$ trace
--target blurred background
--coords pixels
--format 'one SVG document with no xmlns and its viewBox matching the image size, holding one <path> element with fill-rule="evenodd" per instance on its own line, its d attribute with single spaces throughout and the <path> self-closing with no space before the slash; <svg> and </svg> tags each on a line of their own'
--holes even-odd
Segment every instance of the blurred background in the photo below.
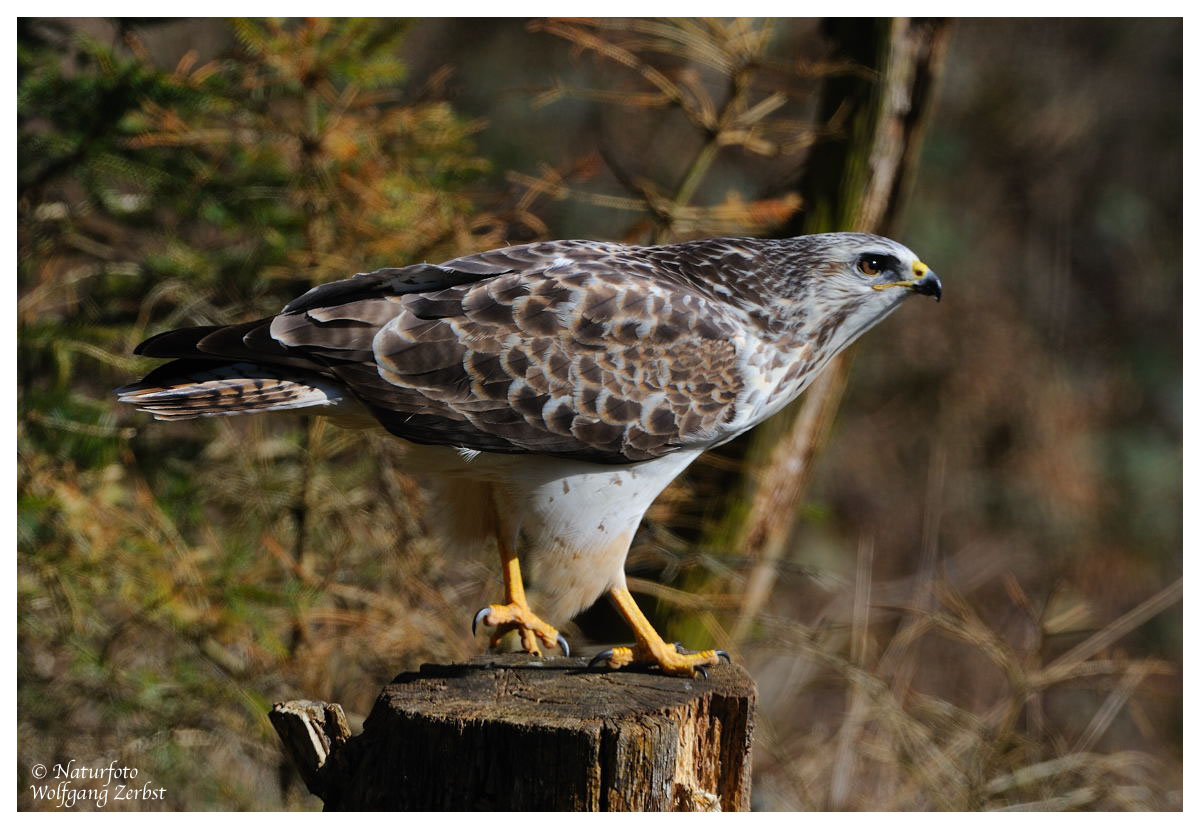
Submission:
<svg viewBox="0 0 1200 829">
<path fill-rule="evenodd" d="M 339 702 L 359 724 L 381 686 L 401 671 L 481 654 L 487 641 L 469 637 L 470 613 L 501 595 L 493 551 L 450 556 L 430 530 L 443 519 L 395 439 L 340 429 L 317 417 L 232 418 L 165 424 L 117 405 L 111 392 L 155 364 L 130 355 L 140 339 L 168 328 L 263 317 L 318 281 L 538 239 L 589 238 L 643 243 L 712 235 L 777 235 L 807 215 L 799 186 L 812 158 L 844 128 L 817 105 L 826 83 L 873 74 L 832 52 L 829 23 L 817 20 L 19 20 L 18 25 L 18 806 L 53 808 L 29 796 L 33 763 L 125 764 L 167 791 L 164 801 L 132 805 L 168 809 L 318 809 L 283 757 L 266 715 L 272 701 L 304 697 Z M 754 513 L 773 444 L 760 436 L 702 459 L 653 506 L 630 555 L 631 585 L 658 625 L 692 645 L 727 647 L 760 685 L 753 800 L 756 809 L 1176 809 L 1182 807 L 1181 440 L 1182 23 L 1177 20 L 972 20 L 949 23 L 922 144 L 892 233 L 942 275 L 945 301 L 908 304 L 853 348 L 839 405 L 835 394 L 780 523 L 787 531 L 769 555 L 729 529 Z M 630 638 L 610 610 L 600 605 L 565 631 L 578 651 Z"/>
</svg>

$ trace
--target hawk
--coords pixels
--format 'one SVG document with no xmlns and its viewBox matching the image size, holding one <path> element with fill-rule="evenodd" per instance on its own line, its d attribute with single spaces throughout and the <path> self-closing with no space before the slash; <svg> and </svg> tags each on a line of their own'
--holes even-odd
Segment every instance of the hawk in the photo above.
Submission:
<svg viewBox="0 0 1200 829">
<path fill-rule="evenodd" d="M 525 651 L 568 646 L 554 625 L 563 623 L 607 592 L 633 630 L 636 646 L 605 651 L 599 658 L 613 668 L 633 663 L 655 665 L 668 674 L 688 676 L 724 655 L 716 651 L 688 652 L 665 643 L 638 608 L 626 586 L 623 564 L 644 512 L 666 485 L 703 452 L 746 431 L 794 400 L 835 355 L 915 293 L 941 298 L 941 281 L 909 249 L 885 237 L 858 233 L 830 233 L 785 239 L 717 238 L 659 246 L 637 246 L 591 241 L 550 241 L 492 250 L 444 262 L 378 270 L 312 288 L 271 317 L 243 323 L 172 330 L 143 341 L 134 353 L 173 360 L 118 393 L 120 399 L 163 420 L 299 409 L 351 420 L 364 418 L 409 443 L 412 467 L 441 483 L 447 520 L 478 544 L 496 537 L 502 562 L 505 602 L 484 607 L 474 619 L 502 631 L 517 629 Z M 522 581 L 521 560 L 530 568 L 539 610 L 532 608 Z"/>
</svg>

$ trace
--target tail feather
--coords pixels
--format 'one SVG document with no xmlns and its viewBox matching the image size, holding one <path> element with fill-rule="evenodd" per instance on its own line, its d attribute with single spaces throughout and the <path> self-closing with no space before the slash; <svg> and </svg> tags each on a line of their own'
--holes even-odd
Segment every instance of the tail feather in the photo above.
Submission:
<svg viewBox="0 0 1200 829">
<path fill-rule="evenodd" d="M 345 392 L 338 384 L 316 374 L 282 366 L 278 367 L 245 362 L 231 363 L 189 359 L 181 359 L 161 366 L 139 382 L 117 390 L 118 399 L 152 415 L 159 420 L 174 420 L 294 409 L 316 406 L 337 406 L 347 401 Z"/>
<path fill-rule="evenodd" d="M 196 344 L 204 337 L 221 329 L 219 325 L 208 325 L 183 328 L 162 332 L 143 341 L 133 350 L 136 355 L 153 357 L 183 357 L 197 354 Z"/>
<path fill-rule="evenodd" d="M 291 353 L 271 337 L 270 328 L 273 318 L 269 317 L 244 323 L 190 327 L 166 331 L 149 338 L 138 345 L 134 353 L 142 356 L 168 358 L 203 359 L 230 362 L 249 361 L 258 364 L 267 363 L 278 366 L 292 366 L 302 369 L 311 369 L 315 367 L 312 361 L 305 356 Z"/>
</svg>

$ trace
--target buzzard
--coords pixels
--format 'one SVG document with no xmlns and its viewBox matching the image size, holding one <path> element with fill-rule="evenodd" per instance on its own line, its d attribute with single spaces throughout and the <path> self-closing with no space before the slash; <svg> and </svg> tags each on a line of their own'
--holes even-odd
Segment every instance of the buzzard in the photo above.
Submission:
<svg viewBox="0 0 1200 829">
<path fill-rule="evenodd" d="M 494 535 L 501 555 L 506 600 L 481 609 L 474 620 L 504 630 L 519 630 L 524 650 L 536 653 L 541 645 L 569 650 L 554 625 L 563 623 L 607 592 L 634 631 L 636 646 L 606 651 L 598 658 L 614 669 L 632 663 L 656 665 L 667 674 L 690 676 L 724 654 L 711 650 L 694 653 L 666 644 L 640 612 L 626 586 L 623 563 L 643 514 L 666 485 L 703 452 L 746 431 L 796 398 L 831 358 L 915 293 L 941 298 L 941 281 L 909 249 L 887 238 L 860 233 L 830 233 L 786 239 L 717 238 L 659 246 L 637 246 L 589 241 L 551 241 L 492 250 L 444 262 L 387 268 L 315 287 L 265 320 L 166 331 L 141 343 L 135 353 L 174 360 L 118 391 L 119 399 L 164 420 L 300 409 L 351 421 L 365 418 L 411 444 L 411 465 L 440 483 L 448 521 L 479 544 Z M 524 591 L 521 560 L 530 568 L 538 605 L 536 613 Z"/>
</svg>

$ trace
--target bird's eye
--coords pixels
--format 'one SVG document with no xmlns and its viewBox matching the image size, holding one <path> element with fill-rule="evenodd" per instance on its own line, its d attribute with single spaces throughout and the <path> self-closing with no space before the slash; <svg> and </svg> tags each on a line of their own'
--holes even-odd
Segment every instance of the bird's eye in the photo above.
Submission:
<svg viewBox="0 0 1200 829">
<path fill-rule="evenodd" d="M 858 260 L 857 267 L 861 274 L 868 276 L 876 276 L 886 269 L 886 264 L 884 257 L 876 255 L 864 255 Z"/>
</svg>

